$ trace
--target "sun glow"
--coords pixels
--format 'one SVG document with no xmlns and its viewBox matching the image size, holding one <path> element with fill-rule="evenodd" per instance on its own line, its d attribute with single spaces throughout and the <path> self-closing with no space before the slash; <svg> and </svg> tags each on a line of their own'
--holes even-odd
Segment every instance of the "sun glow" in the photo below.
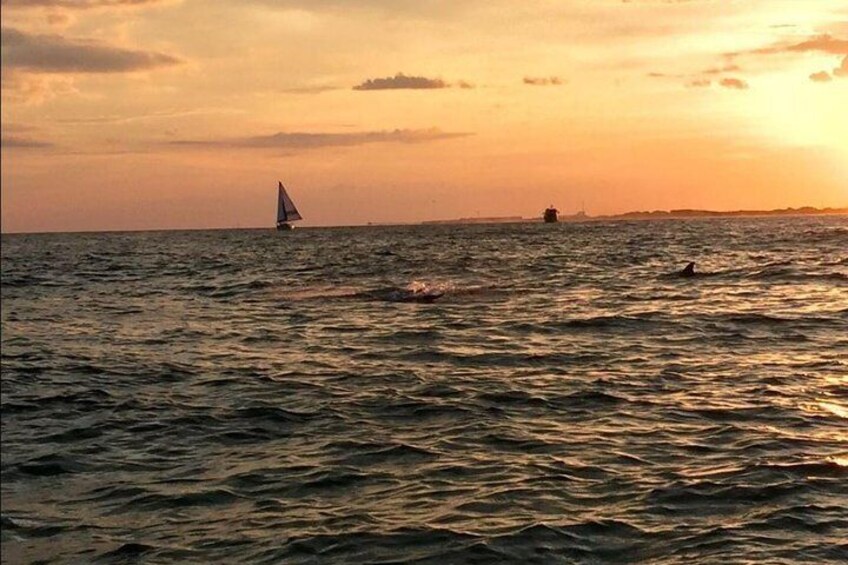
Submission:
<svg viewBox="0 0 848 565">
<path fill-rule="evenodd" d="M 816 147 L 835 152 L 848 159 L 848 112 L 845 101 L 848 97 L 848 84 L 821 85 L 808 80 L 799 84 L 799 78 L 806 79 L 811 69 L 826 68 L 825 62 L 834 65 L 834 58 L 814 58 L 785 69 L 760 76 L 752 80 L 755 86 L 749 89 L 742 112 L 748 121 L 756 125 L 766 138 L 782 145 L 800 147 Z"/>
</svg>

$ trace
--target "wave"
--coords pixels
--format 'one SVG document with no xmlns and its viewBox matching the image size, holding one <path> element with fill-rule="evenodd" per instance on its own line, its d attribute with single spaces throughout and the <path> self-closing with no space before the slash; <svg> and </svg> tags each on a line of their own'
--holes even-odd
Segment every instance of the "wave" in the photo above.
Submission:
<svg viewBox="0 0 848 565">
<path fill-rule="evenodd" d="M 33 520 L 20 517 L 13 517 L 2 515 L 0 518 L 0 524 L 4 533 L 12 533 L 19 538 L 27 539 L 38 538 L 48 538 L 56 536 L 73 529 L 67 526 L 55 524 L 44 524 Z M 6 543 L 5 536 L 4 537 L 4 543 Z"/>
<path fill-rule="evenodd" d="M 20 474 L 38 477 L 53 477 L 62 475 L 78 473 L 87 469 L 87 465 L 74 458 L 57 454 L 48 454 L 41 456 L 29 459 L 14 466 L 14 469 Z"/>
<path fill-rule="evenodd" d="M 459 561 L 532 563 L 640 561 L 668 565 L 689 561 L 748 560 L 794 564 L 836 558 L 844 551 L 847 456 L 840 440 L 845 421 L 844 301 L 845 220 L 745 220 L 544 226 L 540 224 L 306 230 L 292 240 L 260 231 L 3 238 L 2 307 L 2 560 L 92 562 L 322 562 L 443 563 Z M 704 278 L 668 280 L 656 275 L 683 256 L 703 260 Z M 803 231 L 839 227 L 818 243 L 806 244 Z"/>
<path fill-rule="evenodd" d="M 319 285 L 282 289 L 275 291 L 275 295 L 286 301 L 304 301 L 342 299 L 351 299 L 380 302 L 413 303 L 430 303 L 447 299 L 458 299 L 491 296 L 497 289 L 482 285 L 460 285 L 450 282 L 437 282 L 413 280 L 404 285 L 390 286 L 380 286 L 367 288 L 339 285 Z"/>
<path fill-rule="evenodd" d="M 656 314 L 649 313 L 640 315 L 605 315 L 593 316 L 582 318 L 575 318 L 549 324 L 550 326 L 561 329 L 603 329 L 626 330 L 635 330 L 641 328 L 654 327 L 659 328 L 674 325 L 674 323 L 661 318 Z"/>
</svg>

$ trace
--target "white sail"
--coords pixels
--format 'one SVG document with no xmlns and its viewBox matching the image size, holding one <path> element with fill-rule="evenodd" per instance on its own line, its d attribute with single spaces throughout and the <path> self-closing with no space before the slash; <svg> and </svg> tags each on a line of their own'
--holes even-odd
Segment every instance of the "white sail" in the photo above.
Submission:
<svg viewBox="0 0 848 565">
<path fill-rule="evenodd" d="M 302 217 L 289 196 L 286 192 L 281 182 L 279 182 L 278 193 L 277 224 L 302 219 Z"/>
</svg>

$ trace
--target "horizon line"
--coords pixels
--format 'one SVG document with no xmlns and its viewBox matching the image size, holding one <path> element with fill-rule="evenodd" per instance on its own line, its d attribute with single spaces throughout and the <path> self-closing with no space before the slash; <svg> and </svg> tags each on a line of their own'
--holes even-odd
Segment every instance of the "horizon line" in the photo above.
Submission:
<svg viewBox="0 0 848 565">
<path fill-rule="evenodd" d="M 563 220 L 557 223 L 583 223 L 603 221 L 649 221 L 683 219 L 706 220 L 727 217 L 743 217 L 830 216 L 848 215 L 848 206 L 840 207 L 827 207 L 802 206 L 764 210 L 711 210 L 692 208 L 682 208 L 666 210 L 638 210 L 614 214 L 593 216 L 579 212 L 562 216 Z M 358 224 L 305 225 L 297 229 L 322 229 L 370 227 L 455 225 L 498 223 L 526 223 L 541 222 L 541 217 L 505 216 L 493 216 L 469 217 L 401 222 L 369 222 Z M 275 230 L 274 224 L 255 226 L 131 228 L 125 229 L 118 228 L 60 231 L 0 231 L 0 235 L 96 234 L 195 231 Z"/>
</svg>

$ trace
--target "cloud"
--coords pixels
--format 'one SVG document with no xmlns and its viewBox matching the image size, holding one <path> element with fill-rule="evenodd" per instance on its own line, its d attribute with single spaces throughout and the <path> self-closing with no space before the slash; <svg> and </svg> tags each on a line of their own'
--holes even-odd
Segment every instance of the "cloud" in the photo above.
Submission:
<svg viewBox="0 0 848 565">
<path fill-rule="evenodd" d="M 832 81 L 831 75 L 826 71 L 819 71 L 821 72 L 812 73 L 809 77 L 811 81 L 816 82 L 828 82 Z"/>
<path fill-rule="evenodd" d="M 734 72 L 742 70 L 738 65 L 733 64 L 729 64 L 721 67 L 716 67 L 705 69 L 701 74 L 708 75 L 712 75 L 719 74 L 727 72 Z"/>
<path fill-rule="evenodd" d="M 833 70 L 833 75 L 839 77 L 844 77 L 848 78 L 848 55 L 843 59 L 841 65 L 837 68 Z"/>
<path fill-rule="evenodd" d="M 687 86 L 692 87 L 698 87 L 702 88 L 711 86 L 712 82 L 706 79 L 697 79 L 687 83 Z"/>
<path fill-rule="evenodd" d="M 769 54 L 803 52 L 820 52 L 828 54 L 841 55 L 848 55 L 848 40 L 834 38 L 833 36 L 826 34 L 813 37 L 807 40 L 797 43 L 789 43 L 785 42 L 770 46 L 752 50 L 750 53 L 759 54 Z M 725 54 L 729 56 L 735 56 L 743 53 L 733 52 Z"/>
<path fill-rule="evenodd" d="M 36 128 L 30 125 L 23 124 L 17 123 L 11 123 L 8 122 L 0 124 L 3 134 L 12 133 L 18 133 L 31 132 L 35 130 Z"/>
<path fill-rule="evenodd" d="M 825 70 L 813 73 L 808 77 L 815 82 L 831 82 L 835 78 L 844 78 L 848 77 L 848 56 L 843 58 L 840 66 L 832 70 L 832 75 Z"/>
<path fill-rule="evenodd" d="M 316 94 L 339 89 L 337 86 L 323 85 L 315 85 L 311 86 L 294 87 L 282 89 L 282 92 L 293 94 Z"/>
<path fill-rule="evenodd" d="M 172 56 L 156 52 L 126 49 L 82 39 L 71 39 L 58 35 L 30 34 L 11 28 L 3 27 L 2 32 L 2 65 L 9 70 L 19 70 L 35 73 L 116 73 L 149 70 L 179 64 L 180 60 Z"/>
<path fill-rule="evenodd" d="M 219 107 L 204 107 L 200 108 L 152 111 L 148 113 L 128 115 L 105 115 L 89 117 L 66 118 L 54 120 L 58 123 L 64 124 L 85 125 L 112 124 L 124 124 L 148 121 L 164 120 L 172 123 L 177 119 L 185 117 L 222 114 L 242 114 L 243 111 L 231 108 Z"/>
<path fill-rule="evenodd" d="M 815 82 L 829 82 L 834 77 L 848 76 L 848 40 L 836 38 L 829 34 L 814 36 L 799 42 L 790 42 L 786 41 L 769 46 L 742 52 L 730 52 L 723 54 L 728 58 L 733 58 L 743 55 L 768 55 L 802 53 L 818 53 L 845 56 L 840 67 L 833 70 L 833 75 L 824 70 L 810 74 L 809 79 Z M 736 86 L 725 85 L 731 88 L 740 88 Z"/>
<path fill-rule="evenodd" d="M 718 83 L 723 87 L 731 89 L 744 90 L 750 88 L 747 82 L 741 79 L 735 78 L 725 78 Z"/>
<path fill-rule="evenodd" d="M 2 6 L 6 6 L 16 8 L 34 8 L 39 7 L 54 8 L 77 9 L 87 9 L 101 7 L 130 7 L 141 6 L 160 2 L 162 0 L 2 0 Z"/>
<path fill-rule="evenodd" d="M 169 142 L 173 145 L 204 147 L 268 148 L 289 149 L 311 149 L 325 147 L 353 146 L 374 143 L 420 143 L 467 136 L 473 134 L 461 132 L 444 132 L 435 128 L 421 130 L 399 129 L 388 131 L 333 133 L 282 132 L 271 135 L 217 140 L 180 140 Z"/>
<path fill-rule="evenodd" d="M 554 76 L 549 77 L 524 77 L 523 82 L 524 84 L 534 86 L 558 86 L 564 84 L 564 82 L 560 77 Z"/>
<path fill-rule="evenodd" d="M 0 138 L 0 146 L 4 149 L 10 148 L 29 149 L 45 149 L 55 146 L 52 143 L 21 136 L 3 134 Z"/>
<path fill-rule="evenodd" d="M 451 86 L 441 79 L 431 79 L 420 76 L 408 76 L 398 72 L 394 77 L 368 79 L 362 83 L 353 87 L 353 90 L 359 90 L 363 91 L 368 90 L 405 89 L 439 89 Z"/>
<path fill-rule="evenodd" d="M 66 27 L 71 23 L 72 19 L 67 13 L 63 12 L 51 12 L 46 16 L 46 20 L 49 25 L 57 27 Z"/>
<path fill-rule="evenodd" d="M 848 40 L 836 39 L 829 35 L 821 35 L 807 41 L 788 46 L 783 50 L 793 52 L 799 52 L 816 51 L 830 54 L 843 55 L 848 55 Z"/>
<path fill-rule="evenodd" d="M 68 75 L 40 74 L 32 74 L 13 71 L 4 67 L 1 73 L 2 96 L 4 101 L 13 101 L 29 105 L 42 103 L 48 100 L 61 96 L 73 95 L 78 93 L 73 83 L 73 77 Z"/>
</svg>

